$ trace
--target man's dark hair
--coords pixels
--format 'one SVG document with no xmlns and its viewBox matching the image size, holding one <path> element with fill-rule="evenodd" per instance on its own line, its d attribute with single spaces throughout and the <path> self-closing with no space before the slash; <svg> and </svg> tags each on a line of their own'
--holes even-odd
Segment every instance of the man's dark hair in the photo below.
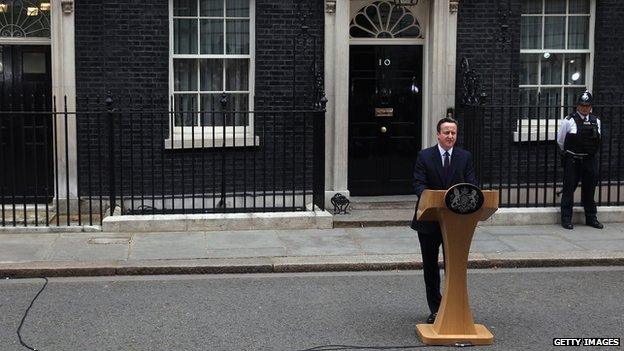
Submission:
<svg viewBox="0 0 624 351">
<path fill-rule="evenodd" d="M 437 133 L 440 133 L 441 129 L 441 125 L 444 123 L 453 123 L 458 127 L 458 121 L 450 117 L 445 117 L 441 119 L 440 119 L 437 124 Z"/>
</svg>

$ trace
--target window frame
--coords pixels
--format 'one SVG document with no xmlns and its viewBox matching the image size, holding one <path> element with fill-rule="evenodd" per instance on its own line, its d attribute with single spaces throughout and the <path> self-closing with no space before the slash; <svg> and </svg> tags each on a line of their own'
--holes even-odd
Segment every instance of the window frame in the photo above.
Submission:
<svg viewBox="0 0 624 351">
<path fill-rule="evenodd" d="M 537 84 L 518 84 L 519 94 L 521 89 L 528 88 L 536 89 L 540 92 L 542 89 L 557 88 L 562 92 L 566 88 L 585 88 L 590 91 L 593 89 L 593 81 L 595 50 L 595 43 L 594 38 L 595 34 L 596 0 L 589 0 L 589 14 L 569 14 L 570 1 L 566 0 L 566 14 L 545 14 L 545 8 L 546 0 L 541 0 L 542 6 L 541 14 L 526 14 L 521 12 L 521 17 L 537 17 L 542 18 L 541 25 L 541 45 L 542 49 L 522 49 L 521 44 L 519 54 L 521 59 L 522 55 L 527 54 L 542 54 L 546 53 L 555 54 L 586 54 L 585 71 L 585 84 L 565 85 L 565 77 L 566 63 L 562 61 L 562 79 L 561 84 L 542 84 L 541 79 L 541 74 L 542 64 L 538 62 L 538 67 L 537 74 L 538 80 Z M 588 49 L 544 49 L 545 41 L 545 17 L 560 17 L 564 15 L 566 19 L 565 38 L 565 45 L 567 48 L 568 42 L 569 20 L 572 17 L 589 17 Z M 531 117 L 525 118 L 518 116 L 517 130 L 513 132 L 515 142 L 554 140 L 556 139 L 556 132 L 552 131 L 546 131 L 544 125 L 545 118 Z M 561 107 L 558 118 L 549 118 L 546 124 L 556 129 L 557 121 L 565 117 L 566 113 L 565 109 Z M 566 106 L 565 94 L 561 94 L 558 102 L 560 106 Z M 538 123 L 542 128 L 540 135 L 537 135 Z M 536 121 L 532 123 L 525 123 L 530 120 Z M 529 131 L 529 124 L 532 125 Z"/>
<path fill-rule="evenodd" d="M 587 59 L 585 65 L 585 84 L 580 84 L 568 85 L 564 84 L 566 64 L 562 62 L 562 84 L 542 84 L 541 79 L 541 62 L 538 66 L 537 76 L 538 80 L 538 84 L 518 84 L 519 89 L 528 88 L 537 88 L 539 92 L 543 88 L 558 88 L 562 90 L 567 87 L 570 88 L 580 88 L 584 87 L 591 91 L 593 86 L 594 49 L 595 13 L 595 0 L 590 0 L 590 10 L 589 14 L 569 14 L 569 0 L 566 0 L 566 15 L 565 13 L 566 23 L 565 35 L 567 47 L 569 24 L 569 17 L 589 17 L 588 49 L 544 49 L 545 21 L 541 20 L 541 37 L 542 49 L 520 49 L 520 57 L 524 54 L 542 54 L 546 53 L 557 54 L 586 54 Z M 563 14 L 545 14 L 545 4 L 547 0 L 541 0 L 542 4 L 542 13 L 538 14 L 527 14 L 521 13 L 521 17 L 561 17 Z M 562 93 L 560 100 L 561 105 L 564 106 L 564 97 Z"/>
<path fill-rule="evenodd" d="M 199 96 L 203 94 L 213 94 L 219 98 L 221 93 L 232 94 L 248 94 L 248 122 L 246 126 L 174 126 L 175 108 L 169 98 L 168 120 L 169 130 L 168 139 L 165 140 L 165 148 L 169 149 L 253 146 L 259 145 L 259 137 L 255 136 L 254 129 L 255 63 L 255 13 L 256 15 L 255 0 L 249 0 L 249 17 L 229 17 L 224 12 L 223 17 L 205 16 L 200 16 L 199 9 L 199 0 L 194 0 L 198 7 L 197 16 L 174 16 L 174 0 L 169 0 L 169 59 L 168 64 L 169 70 L 168 74 L 169 80 L 169 97 L 173 97 L 175 102 L 175 95 L 186 94 L 195 94 Z M 224 40 L 224 54 L 201 54 L 201 37 L 199 33 L 200 29 L 198 24 L 197 46 L 197 54 L 175 54 L 174 20 L 179 18 L 200 19 L 222 19 L 224 23 L 223 31 L 225 39 L 227 32 L 227 19 L 249 19 L 249 54 L 226 54 L 226 46 L 227 40 Z M 196 91 L 175 91 L 174 59 L 217 59 L 225 61 L 229 59 L 247 59 L 249 63 L 248 70 L 248 90 L 234 91 L 202 91 L 199 82 Z M 197 79 L 200 75 L 201 65 L 197 64 Z M 225 89 L 225 65 L 223 65 L 224 78 L 223 86 Z M 200 112 L 201 100 L 196 102 Z M 198 113 L 194 118 L 201 119 Z M 225 6 L 226 0 L 222 0 Z"/>
</svg>

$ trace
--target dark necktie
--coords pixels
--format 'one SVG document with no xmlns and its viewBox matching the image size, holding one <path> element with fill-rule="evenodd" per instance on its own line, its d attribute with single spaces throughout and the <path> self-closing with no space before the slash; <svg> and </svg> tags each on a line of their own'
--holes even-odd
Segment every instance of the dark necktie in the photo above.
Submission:
<svg viewBox="0 0 624 351">
<path fill-rule="evenodd" d="M 444 155 L 443 168 L 445 177 L 447 177 L 448 179 L 450 167 L 450 156 L 448 152 L 446 152 L 442 155 Z"/>
</svg>

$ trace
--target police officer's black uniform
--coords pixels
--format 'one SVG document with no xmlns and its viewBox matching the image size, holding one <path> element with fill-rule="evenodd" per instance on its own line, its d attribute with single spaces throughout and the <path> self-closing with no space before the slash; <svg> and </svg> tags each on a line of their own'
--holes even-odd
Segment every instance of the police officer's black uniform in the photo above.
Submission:
<svg viewBox="0 0 624 351">
<path fill-rule="evenodd" d="M 585 210 L 586 224 L 599 229 L 604 227 L 597 219 L 597 210 L 594 196 L 598 173 L 598 159 L 596 155 L 600 148 L 601 135 L 598 117 L 590 113 L 586 116 L 581 115 L 578 111 L 567 116 L 561 128 L 570 128 L 574 122 L 576 129 L 576 134 L 565 130 L 559 132 L 560 136 L 565 136 L 563 144 L 564 157 L 563 161 L 564 167 L 563 185 L 561 205 L 561 222 L 563 227 L 567 229 L 573 229 L 572 219 L 573 195 L 580 179 L 581 183 L 581 200 Z M 593 98 L 590 93 L 585 92 L 578 98 L 577 105 L 591 105 Z"/>
</svg>

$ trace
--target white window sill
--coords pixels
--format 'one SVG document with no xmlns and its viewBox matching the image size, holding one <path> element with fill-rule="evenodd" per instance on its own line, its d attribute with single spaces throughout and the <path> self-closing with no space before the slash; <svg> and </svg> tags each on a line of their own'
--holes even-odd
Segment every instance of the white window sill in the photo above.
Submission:
<svg viewBox="0 0 624 351">
<path fill-rule="evenodd" d="M 542 119 L 519 119 L 517 123 L 516 131 L 513 132 L 513 142 L 531 142 L 556 140 L 558 126 L 561 122 L 556 119 L 550 119 L 546 120 Z"/>
<path fill-rule="evenodd" d="M 193 140 L 191 136 L 185 136 L 183 141 L 181 135 L 175 135 L 173 139 L 169 138 L 164 140 L 164 145 L 165 149 L 190 149 L 234 147 L 238 148 L 241 147 L 251 147 L 260 145 L 260 140 L 259 136 L 253 136 L 251 135 L 246 136 L 225 137 L 225 144 L 223 138 L 216 137 L 215 139 L 197 137 Z"/>
</svg>

